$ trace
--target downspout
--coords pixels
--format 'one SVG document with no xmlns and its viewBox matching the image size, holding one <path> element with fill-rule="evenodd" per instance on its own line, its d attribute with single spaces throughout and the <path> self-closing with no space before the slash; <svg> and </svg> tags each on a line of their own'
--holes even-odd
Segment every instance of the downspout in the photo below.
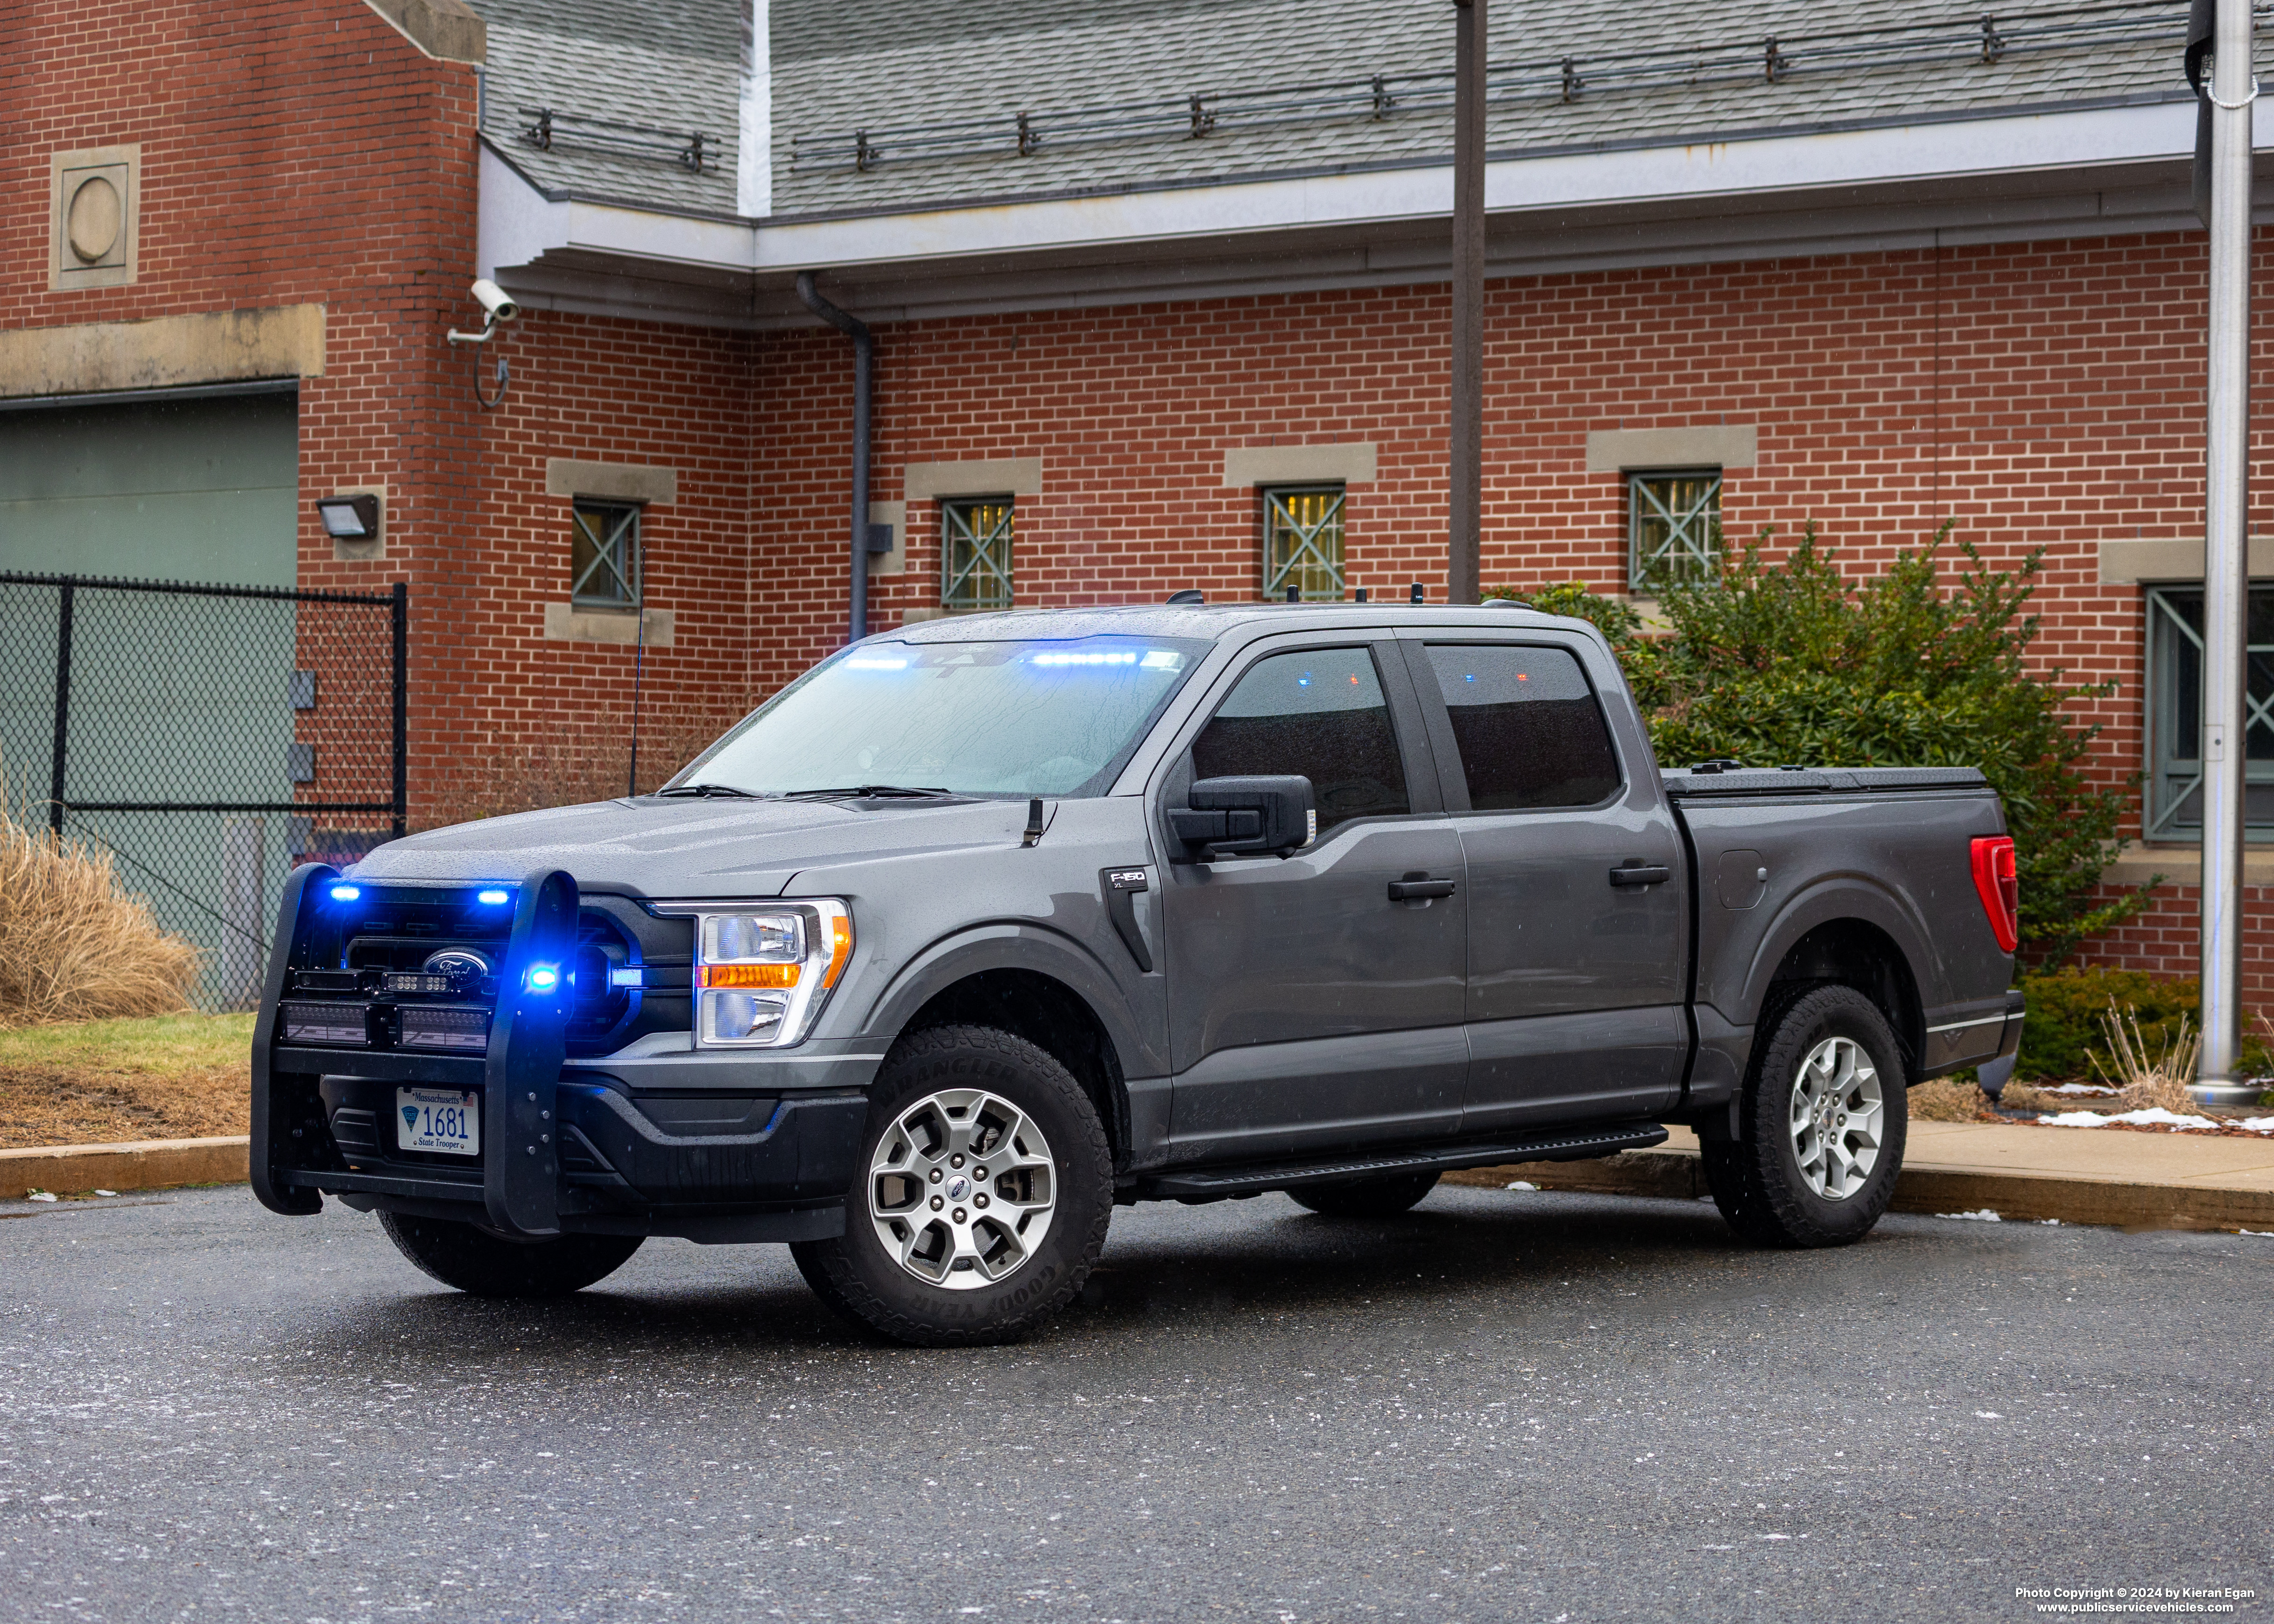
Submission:
<svg viewBox="0 0 2274 1624">
<path fill-rule="evenodd" d="M 798 295 L 811 312 L 853 339 L 855 362 L 853 441 L 853 482 L 848 624 L 851 642 L 866 636 L 869 561 L 868 538 L 870 503 L 870 423 L 873 374 L 873 341 L 867 325 L 818 294 L 812 272 L 801 272 L 795 280 Z"/>
</svg>

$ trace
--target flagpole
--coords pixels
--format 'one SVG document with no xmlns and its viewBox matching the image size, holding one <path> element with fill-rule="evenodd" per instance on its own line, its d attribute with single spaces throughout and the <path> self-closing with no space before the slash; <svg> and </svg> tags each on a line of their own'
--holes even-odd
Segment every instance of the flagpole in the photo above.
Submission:
<svg viewBox="0 0 2274 1624">
<path fill-rule="evenodd" d="M 1487 0 L 1454 0 L 1457 23 L 1453 246 L 1452 250 L 1449 537 L 1447 602 L 1472 605 L 1480 601 L 1483 408 L 1485 95 L 1487 57 Z"/>
<path fill-rule="evenodd" d="M 2210 1104 L 2248 1100 L 2255 1091 L 2239 1079 L 2240 911 L 2247 770 L 2245 695 L 2247 647 L 2249 304 L 2252 119 L 2256 91 L 2254 71 L 2252 0 L 2211 0 L 2216 8 L 2211 36 L 2206 499 L 2202 748 L 2201 1004 L 2202 1041 L 2195 1095 Z"/>
</svg>

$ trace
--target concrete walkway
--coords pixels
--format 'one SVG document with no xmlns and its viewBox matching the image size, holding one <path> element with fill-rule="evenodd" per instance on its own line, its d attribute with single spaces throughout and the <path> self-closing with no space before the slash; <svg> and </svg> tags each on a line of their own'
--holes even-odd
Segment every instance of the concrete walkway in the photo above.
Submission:
<svg viewBox="0 0 2274 1624">
<path fill-rule="evenodd" d="M 1991 1210 L 2009 1220 L 2044 1220 L 2133 1228 L 2274 1230 L 2274 1137 L 2250 1139 L 2006 1124 L 1913 1122 L 1893 1207 L 1897 1211 L 1940 1214 Z M 0 1151 L 0 1199 L 17 1199 L 35 1189 L 66 1195 L 102 1189 L 121 1191 L 245 1180 L 248 1140 L 235 1138 Z M 1495 1188 L 1523 1180 L 1542 1188 L 1690 1199 L 1707 1195 L 1694 1135 L 1677 1127 L 1666 1146 L 1587 1162 L 1528 1163 L 1453 1173 L 1449 1182 Z"/>
<path fill-rule="evenodd" d="M 2274 1229 L 2274 1139 L 1977 1123 L 1912 1122 L 1893 1210 L 1940 1214 L 1991 1210 L 2006 1219 L 2115 1225 L 2133 1229 Z M 1543 1188 L 1688 1199 L 1707 1195 L 1695 1137 L 1677 1127 L 1666 1146 L 1588 1162 L 1528 1163 L 1449 1175 L 1456 1182 L 1485 1186 L 1525 1181 Z"/>
</svg>

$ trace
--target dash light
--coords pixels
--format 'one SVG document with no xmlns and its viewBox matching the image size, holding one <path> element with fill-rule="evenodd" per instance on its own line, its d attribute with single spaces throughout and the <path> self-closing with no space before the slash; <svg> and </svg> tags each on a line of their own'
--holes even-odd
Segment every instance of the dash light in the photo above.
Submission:
<svg viewBox="0 0 2274 1624">
<path fill-rule="evenodd" d="M 493 887 L 481 890 L 477 894 L 477 901 L 486 906 L 502 906 L 511 899 L 511 893 L 504 889 Z"/>
<path fill-rule="evenodd" d="M 335 884 L 329 889 L 328 895 L 334 901 L 350 902 L 359 899 L 362 893 L 358 886 L 351 884 Z"/>
</svg>

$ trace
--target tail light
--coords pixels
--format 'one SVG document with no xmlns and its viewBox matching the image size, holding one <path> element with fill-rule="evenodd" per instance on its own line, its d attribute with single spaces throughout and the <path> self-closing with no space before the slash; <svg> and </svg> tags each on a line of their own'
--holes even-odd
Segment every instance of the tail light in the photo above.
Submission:
<svg viewBox="0 0 2274 1624">
<path fill-rule="evenodd" d="M 2017 950 L 2019 893 L 2014 843 L 2010 836 L 1975 838 L 1971 844 L 1971 861 L 1974 882 L 1985 914 L 2002 951 L 2010 954 Z"/>
</svg>

